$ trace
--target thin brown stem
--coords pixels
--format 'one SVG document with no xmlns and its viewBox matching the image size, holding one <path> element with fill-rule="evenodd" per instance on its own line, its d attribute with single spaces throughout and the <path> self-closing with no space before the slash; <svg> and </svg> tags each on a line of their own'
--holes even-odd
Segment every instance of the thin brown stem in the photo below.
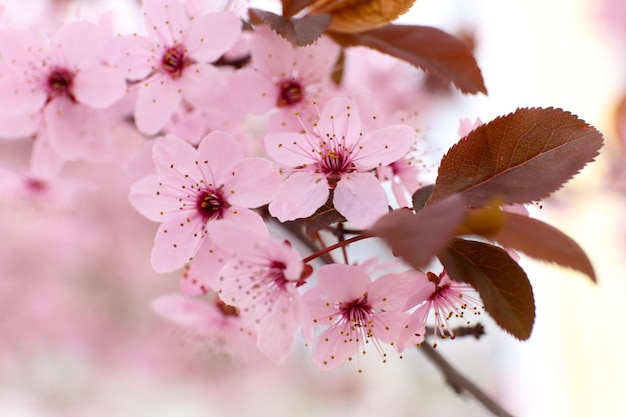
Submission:
<svg viewBox="0 0 626 417">
<path fill-rule="evenodd" d="M 477 386 L 460 373 L 451 365 L 432 347 L 425 342 L 419 349 L 443 374 L 447 384 L 458 394 L 467 393 L 471 395 L 497 417 L 512 417 L 514 416 L 505 410 L 488 396 Z"/>
<path fill-rule="evenodd" d="M 303 263 L 307 263 L 336 249 L 344 247 L 352 243 L 369 238 L 374 236 L 369 234 L 364 233 L 364 234 L 339 242 L 333 245 L 327 247 L 314 253 L 303 259 Z"/>
</svg>

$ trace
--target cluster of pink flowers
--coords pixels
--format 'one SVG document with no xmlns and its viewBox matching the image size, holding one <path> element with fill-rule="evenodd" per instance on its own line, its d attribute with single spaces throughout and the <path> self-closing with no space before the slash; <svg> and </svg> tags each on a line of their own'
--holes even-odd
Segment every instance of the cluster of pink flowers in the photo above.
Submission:
<svg viewBox="0 0 626 417">
<path fill-rule="evenodd" d="M 298 331 L 313 350 L 313 360 L 320 369 L 330 370 L 372 348 L 384 359 L 391 350 L 398 352 L 425 341 L 427 322 L 431 313 L 442 337 L 455 335 L 448 320 L 467 311 L 480 312 L 480 301 L 471 297 L 471 286 L 452 282 L 445 273 L 439 275 L 406 268 L 380 275 L 370 263 L 336 262 L 319 265 L 324 251 L 311 255 L 280 230 L 280 225 L 312 218 L 325 207 L 333 207 L 353 228 L 368 229 L 395 204 L 406 207 L 420 183 L 413 155 L 417 127 L 398 122 L 398 110 L 377 106 L 370 88 L 386 88 L 346 82 L 338 86 L 332 78 L 342 50 L 325 35 L 309 46 L 295 47 L 262 24 L 244 31 L 242 20 L 234 11 L 204 11 L 193 2 L 174 0 L 143 0 L 143 33 L 115 35 L 109 22 L 74 21 L 62 26 L 46 42 L 27 31 L 4 27 L 0 29 L 0 138 L 9 139 L 31 138 L 33 146 L 23 188 L 54 190 L 64 184 L 64 169 L 74 162 L 120 161 L 134 177 L 129 199 L 134 209 L 158 225 L 151 256 L 152 267 L 159 272 L 181 271 L 181 294 L 155 299 L 154 309 L 175 323 L 203 323 L 202 332 L 216 332 L 239 344 L 239 334 L 274 361 L 283 361 L 294 345 Z M 344 77 L 367 68 L 350 68 L 350 57 L 369 53 L 360 49 L 348 52 L 342 61 Z M 125 138 L 140 136 L 143 144 L 128 149 Z M 418 109 L 405 107 L 406 120 Z"/>
</svg>

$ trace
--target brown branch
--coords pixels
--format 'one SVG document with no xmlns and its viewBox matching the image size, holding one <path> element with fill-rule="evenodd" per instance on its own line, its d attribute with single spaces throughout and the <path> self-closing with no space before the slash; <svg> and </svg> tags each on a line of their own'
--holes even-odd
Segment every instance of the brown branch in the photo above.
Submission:
<svg viewBox="0 0 626 417">
<path fill-rule="evenodd" d="M 477 386 L 461 374 L 451 365 L 432 347 L 425 342 L 418 350 L 422 352 L 443 374 L 446 382 L 457 394 L 467 393 L 471 395 L 497 417 L 514 417 L 509 413 L 496 403 Z"/>
<path fill-rule="evenodd" d="M 459 326 L 452 329 L 450 333 L 454 334 L 455 338 L 457 337 L 472 336 L 477 340 L 486 334 L 484 326 L 480 323 L 478 323 L 473 326 Z M 432 327 L 426 327 L 425 334 L 427 336 L 435 334 L 436 330 Z"/>
</svg>

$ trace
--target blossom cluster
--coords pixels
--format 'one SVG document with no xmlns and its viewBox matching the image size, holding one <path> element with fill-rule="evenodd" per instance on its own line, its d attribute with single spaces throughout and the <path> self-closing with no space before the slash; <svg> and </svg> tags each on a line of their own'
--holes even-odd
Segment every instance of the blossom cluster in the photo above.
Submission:
<svg viewBox="0 0 626 417">
<path fill-rule="evenodd" d="M 307 254 L 287 231 L 288 225 L 309 223 L 332 211 L 335 218 L 324 226 L 340 231 L 345 224 L 364 232 L 393 207 L 409 207 L 409 197 L 419 188 L 419 172 L 414 155 L 417 126 L 408 123 L 417 106 L 400 106 L 394 95 L 417 89 L 398 75 L 407 66 L 378 54 L 376 59 L 389 61 L 383 75 L 361 65 L 356 69 L 350 65 L 375 53 L 364 49 L 345 51 L 326 35 L 307 46 L 296 47 L 263 24 L 242 23 L 242 10 L 206 10 L 190 0 L 143 0 L 144 29 L 132 34 L 114 34 L 110 19 L 69 21 L 45 40 L 27 30 L 5 27 L 0 28 L 0 138 L 11 140 L 33 139 L 28 172 L 5 174 L 19 189 L 39 194 L 64 184 L 64 168 L 75 162 L 96 163 L 112 159 L 131 169 L 136 180 L 130 189 L 129 201 L 140 214 L 158 224 L 150 261 L 156 272 L 181 271 L 181 295 L 155 299 L 155 310 L 177 323 L 182 308 L 193 308 L 200 317 L 194 320 L 220 324 L 203 331 L 246 334 L 249 342 L 273 360 L 282 362 L 293 347 L 298 331 L 313 350 L 313 360 L 320 369 L 330 370 L 363 353 L 369 345 L 385 359 L 390 350 L 399 352 L 424 342 L 431 314 L 440 337 L 455 336 L 449 320 L 481 312 L 481 302 L 470 294 L 472 286 L 453 282 L 445 272 L 436 274 L 398 265 L 395 271 L 383 273 L 378 258 L 355 265 L 344 251 L 344 262 L 335 262 L 324 245 Z M 125 137 L 140 135 L 143 143 L 129 151 Z M 310 242 L 323 242 L 321 229 L 309 233 Z M 473 126 L 464 121 L 463 137 Z M 334 78 L 339 70 L 344 76 L 340 83 Z M 347 248 L 347 240 L 340 240 L 337 247 Z M 404 83 L 395 91 L 393 82 Z"/>
</svg>

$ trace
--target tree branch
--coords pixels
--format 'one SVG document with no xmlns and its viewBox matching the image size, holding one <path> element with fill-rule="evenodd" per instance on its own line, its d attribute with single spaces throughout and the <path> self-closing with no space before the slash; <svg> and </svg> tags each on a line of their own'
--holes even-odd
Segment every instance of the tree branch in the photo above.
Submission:
<svg viewBox="0 0 626 417">
<path fill-rule="evenodd" d="M 432 347 L 425 342 L 418 350 L 422 352 L 429 360 L 435 364 L 443 374 L 447 384 L 458 394 L 467 393 L 471 395 L 497 417 L 514 417 L 509 413 L 496 403 L 477 386 L 462 375 L 451 365 Z"/>
</svg>

